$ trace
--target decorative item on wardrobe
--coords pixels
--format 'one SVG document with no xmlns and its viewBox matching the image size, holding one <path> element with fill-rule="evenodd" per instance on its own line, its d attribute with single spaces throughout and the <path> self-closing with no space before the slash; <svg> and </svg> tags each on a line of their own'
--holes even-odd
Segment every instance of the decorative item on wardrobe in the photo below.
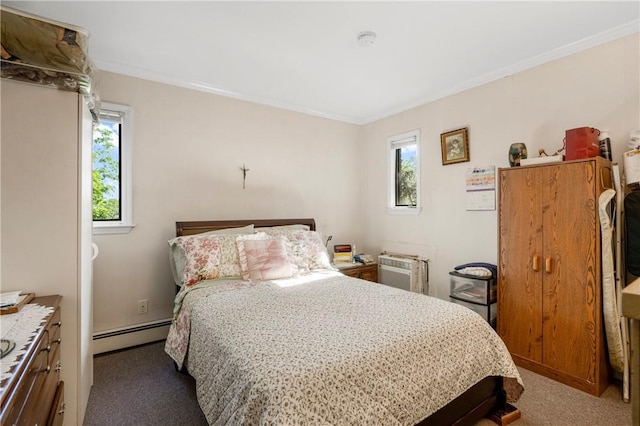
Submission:
<svg viewBox="0 0 640 426">
<path fill-rule="evenodd" d="M 595 157 L 600 155 L 600 145 L 599 140 L 600 130 L 592 127 L 581 127 L 579 128 L 570 129 L 565 131 L 565 160 L 569 161 L 572 160 L 590 158 Z"/>
<path fill-rule="evenodd" d="M 599 138 L 599 142 L 600 156 L 612 162 L 611 143 L 610 138 L 607 130 L 600 130 Z"/>
<path fill-rule="evenodd" d="M 509 162 L 511 167 L 517 166 L 521 166 L 521 160 L 527 158 L 527 149 L 525 143 L 512 143 L 509 149 Z"/>
</svg>

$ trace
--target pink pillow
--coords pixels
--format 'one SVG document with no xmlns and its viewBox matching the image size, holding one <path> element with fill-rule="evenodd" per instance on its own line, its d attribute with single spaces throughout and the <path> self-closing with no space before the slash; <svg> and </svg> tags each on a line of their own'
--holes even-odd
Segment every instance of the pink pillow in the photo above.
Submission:
<svg viewBox="0 0 640 426">
<path fill-rule="evenodd" d="M 255 236 L 242 236 L 237 238 L 238 253 L 240 262 L 240 268 L 243 280 L 269 280 L 287 278 L 294 276 L 297 272 L 297 267 L 290 262 L 286 247 L 286 241 L 285 237 L 267 238 L 263 236 L 253 235 Z"/>
</svg>

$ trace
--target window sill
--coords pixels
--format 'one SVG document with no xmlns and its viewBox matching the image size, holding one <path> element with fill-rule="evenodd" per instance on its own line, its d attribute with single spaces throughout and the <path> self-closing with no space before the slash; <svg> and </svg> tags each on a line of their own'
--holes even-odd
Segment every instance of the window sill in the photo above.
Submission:
<svg viewBox="0 0 640 426">
<path fill-rule="evenodd" d="M 128 225 L 118 224 L 110 225 L 112 224 L 106 225 L 97 225 L 93 224 L 93 235 L 119 234 L 125 234 L 130 232 L 135 226 L 134 224 Z"/>
<path fill-rule="evenodd" d="M 389 214 L 396 215 L 417 215 L 422 211 L 422 207 L 409 208 L 401 207 L 387 207 L 387 211 Z"/>
</svg>

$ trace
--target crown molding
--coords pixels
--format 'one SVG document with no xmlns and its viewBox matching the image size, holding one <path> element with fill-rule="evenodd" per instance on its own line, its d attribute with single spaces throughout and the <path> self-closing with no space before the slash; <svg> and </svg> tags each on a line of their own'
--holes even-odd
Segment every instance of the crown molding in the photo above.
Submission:
<svg viewBox="0 0 640 426">
<path fill-rule="evenodd" d="M 420 98 L 395 109 L 390 109 L 373 116 L 362 119 L 358 124 L 367 124 L 426 104 L 500 79 L 544 64 L 627 36 L 640 32 L 640 18 L 628 23 L 594 35 L 570 44 L 552 50 L 528 59 L 469 80 L 459 85 L 428 96 Z"/>
<path fill-rule="evenodd" d="M 517 63 L 466 81 L 456 86 L 415 100 L 398 107 L 386 110 L 371 116 L 346 116 L 325 111 L 321 111 L 299 105 L 291 104 L 274 99 L 260 97 L 248 94 L 233 91 L 198 81 L 191 81 L 167 74 L 159 73 L 125 64 L 94 59 L 95 65 L 101 70 L 117 73 L 152 81 L 218 95 L 309 115 L 359 125 L 364 125 L 387 117 L 485 84 L 588 49 L 636 33 L 640 32 L 640 18 L 628 23 L 597 34 Z"/>
</svg>

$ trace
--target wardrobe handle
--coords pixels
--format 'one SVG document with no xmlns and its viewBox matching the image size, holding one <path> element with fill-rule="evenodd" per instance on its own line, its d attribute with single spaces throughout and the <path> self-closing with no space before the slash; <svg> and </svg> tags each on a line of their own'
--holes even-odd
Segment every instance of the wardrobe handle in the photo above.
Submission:
<svg viewBox="0 0 640 426">
<path fill-rule="evenodd" d="M 536 255 L 533 257 L 532 265 L 533 271 L 538 272 L 540 269 L 540 256 Z"/>
<path fill-rule="evenodd" d="M 551 273 L 551 257 L 546 257 L 545 260 L 545 270 L 547 273 Z"/>
</svg>

